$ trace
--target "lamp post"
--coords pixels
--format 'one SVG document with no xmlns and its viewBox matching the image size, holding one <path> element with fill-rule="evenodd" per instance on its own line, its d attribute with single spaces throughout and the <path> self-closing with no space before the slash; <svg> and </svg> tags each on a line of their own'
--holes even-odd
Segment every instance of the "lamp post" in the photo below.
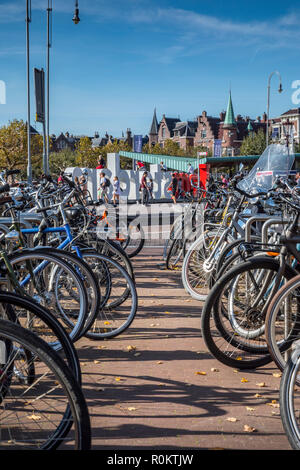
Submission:
<svg viewBox="0 0 300 470">
<path fill-rule="evenodd" d="M 279 72 L 277 71 L 273 71 L 270 75 L 268 79 L 267 96 L 267 114 L 266 133 L 266 148 L 268 145 L 268 139 L 269 121 L 269 117 L 270 99 L 270 85 L 271 79 L 274 74 L 277 74 L 279 78 L 279 85 L 278 92 L 280 93 L 283 91 L 282 84 L 281 76 Z"/>
<path fill-rule="evenodd" d="M 27 95 L 27 155 L 28 153 L 27 160 L 27 177 L 30 184 L 32 183 L 32 176 L 31 153 L 31 132 L 30 109 L 30 44 L 29 27 L 31 20 L 31 0 L 26 0 L 26 20 L 25 18 L 26 24 L 26 65 Z"/>
<path fill-rule="evenodd" d="M 46 104 L 46 159 L 44 171 L 47 175 L 49 172 L 49 147 L 50 143 L 49 138 L 49 127 L 50 105 L 50 98 L 49 100 L 50 92 L 50 49 L 52 46 L 52 0 L 48 0 L 47 17 L 47 64 L 46 69 L 47 81 Z"/>
<path fill-rule="evenodd" d="M 47 15 L 47 64 L 46 68 L 47 82 L 46 103 L 46 107 L 47 111 L 46 112 L 46 159 L 44 171 L 47 175 L 49 172 L 49 157 L 50 135 L 50 50 L 52 46 L 52 0 L 48 0 Z M 75 11 L 72 20 L 74 24 L 78 24 L 80 20 L 79 15 L 79 11 L 78 0 L 75 0 Z"/>
</svg>

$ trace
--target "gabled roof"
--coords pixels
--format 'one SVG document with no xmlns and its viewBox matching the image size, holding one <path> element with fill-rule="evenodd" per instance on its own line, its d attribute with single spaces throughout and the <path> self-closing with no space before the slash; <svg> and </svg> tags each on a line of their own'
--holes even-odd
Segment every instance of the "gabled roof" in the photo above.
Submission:
<svg viewBox="0 0 300 470">
<path fill-rule="evenodd" d="M 295 109 L 291 109 L 286 112 L 282 114 L 281 115 L 281 116 L 290 115 L 299 115 L 300 113 L 300 108 L 293 108 Z"/>
<path fill-rule="evenodd" d="M 177 122 L 180 122 L 180 119 L 178 118 L 168 118 L 166 117 L 164 118 L 166 123 L 169 130 L 170 131 L 172 131 L 174 128 Z"/>
</svg>

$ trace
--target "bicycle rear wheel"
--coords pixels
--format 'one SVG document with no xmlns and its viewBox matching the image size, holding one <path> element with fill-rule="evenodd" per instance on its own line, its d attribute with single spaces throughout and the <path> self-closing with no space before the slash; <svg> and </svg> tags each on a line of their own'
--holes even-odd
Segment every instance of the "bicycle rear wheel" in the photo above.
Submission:
<svg viewBox="0 0 300 470">
<path fill-rule="evenodd" d="M 90 329 L 85 336 L 91 339 L 102 339 L 117 336 L 130 326 L 136 314 L 138 301 L 135 285 L 127 272 L 115 261 L 99 253 L 83 252 L 83 258 L 90 266 L 97 277 L 102 296 L 102 303 L 99 309 L 97 317 Z"/>
</svg>

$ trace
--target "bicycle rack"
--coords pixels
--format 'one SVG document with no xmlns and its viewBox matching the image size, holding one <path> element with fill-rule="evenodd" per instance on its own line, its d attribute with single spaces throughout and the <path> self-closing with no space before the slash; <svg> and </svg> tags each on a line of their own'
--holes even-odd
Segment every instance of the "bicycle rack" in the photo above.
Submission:
<svg viewBox="0 0 300 470">
<path fill-rule="evenodd" d="M 251 241 L 251 228 L 254 222 L 261 221 L 261 222 L 265 222 L 269 220 L 270 216 L 266 214 L 258 214 L 255 216 L 253 216 L 249 218 L 245 225 L 245 241 L 246 243 L 250 243 Z"/>
<path fill-rule="evenodd" d="M 262 242 L 264 245 L 268 243 L 268 230 L 270 226 L 275 225 L 284 225 L 288 223 L 289 222 L 287 219 L 283 219 L 279 217 L 275 217 L 271 219 L 270 219 L 263 224 L 262 231 Z"/>
</svg>

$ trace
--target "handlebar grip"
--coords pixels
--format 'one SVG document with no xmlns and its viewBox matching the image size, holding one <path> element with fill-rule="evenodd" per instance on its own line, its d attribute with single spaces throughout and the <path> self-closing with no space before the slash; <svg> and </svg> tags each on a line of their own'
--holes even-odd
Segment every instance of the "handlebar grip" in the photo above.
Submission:
<svg viewBox="0 0 300 470">
<path fill-rule="evenodd" d="M 69 184 L 70 187 L 75 188 L 76 188 L 76 187 L 75 183 L 64 175 L 62 177 L 64 181 L 68 184 Z"/>
<path fill-rule="evenodd" d="M 15 174 L 19 174 L 20 172 L 20 170 L 19 169 L 16 169 L 12 170 L 6 170 L 5 172 L 6 176 L 12 175 Z"/>
<path fill-rule="evenodd" d="M 0 187 L 0 193 L 4 193 L 9 191 L 10 187 L 10 185 L 8 184 L 6 184 Z"/>
<path fill-rule="evenodd" d="M 38 208 L 36 209 L 36 213 L 44 212 L 45 211 L 50 210 L 54 207 L 52 206 L 44 206 L 46 207 Z"/>
</svg>

